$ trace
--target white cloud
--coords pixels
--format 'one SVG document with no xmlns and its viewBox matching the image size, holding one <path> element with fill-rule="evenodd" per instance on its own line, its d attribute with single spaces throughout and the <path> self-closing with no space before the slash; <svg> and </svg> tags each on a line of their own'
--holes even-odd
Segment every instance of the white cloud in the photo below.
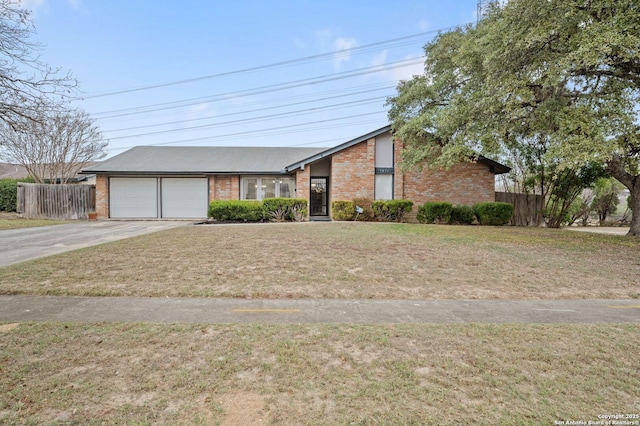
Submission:
<svg viewBox="0 0 640 426">
<path fill-rule="evenodd" d="M 421 19 L 418 23 L 418 28 L 419 26 L 420 30 L 424 32 L 429 30 L 431 26 L 429 22 L 427 20 L 423 19 Z"/>
<path fill-rule="evenodd" d="M 45 5 L 45 0 L 21 0 L 20 3 L 21 7 L 28 10 L 35 11 L 39 10 L 40 9 Z"/>
<path fill-rule="evenodd" d="M 355 48 L 358 44 L 355 39 L 338 37 L 333 43 L 333 50 L 341 52 L 335 54 L 333 61 L 334 67 L 338 70 L 343 62 L 348 62 L 351 58 L 351 49 Z"/>
</svg>

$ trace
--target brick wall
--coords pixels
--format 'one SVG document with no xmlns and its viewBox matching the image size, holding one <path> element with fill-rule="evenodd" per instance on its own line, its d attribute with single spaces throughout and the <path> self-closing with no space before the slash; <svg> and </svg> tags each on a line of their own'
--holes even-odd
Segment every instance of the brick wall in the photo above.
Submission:
<svg viewBox="0 0 640 426">
<path fill-rule="evenodd" d="M 109 217 L 109 186 L 108 177 L 104 175 L 96 175 L 96 212 L 99 219 L 105 219 Z"/>
<path fill-rule="evenodd" d="M 375 169 L 375 138 L 373 138 L 343 150 L 333 155 L 331 170 L 332 174 L 330 180 L 330 205 L 333 200 L 350 200 L 354 198 L 363 197 L 373 199 L 374 195 Z"/>
<path fill-rule="evenodd" d="M 240 175 L 218 175 L 209 177 L 209 200 L 238 200 L 240 197 Z"/>
<path fill-rule="evenodd" d="M 447 170 L 429 170 L 425 169 L 405 172 L 403 178 L 403 192 L 402 198 L 413 201 L 416 206 L 428 201 L 447 201 L 454 204 L 471 205 L 478 202 L 495 201 L 495 191 L 494 187 L 495 175 L 491 173 L 488 166 L 482 163 L 461 162 Z"/>
<path fill-rule="evenodd" d="M 295 197 L 298 198 L 310 199 L 310 167 L 305 167 L 305 170 L 297 170 L 295 176 L 296 193 Z"/>
</svg>

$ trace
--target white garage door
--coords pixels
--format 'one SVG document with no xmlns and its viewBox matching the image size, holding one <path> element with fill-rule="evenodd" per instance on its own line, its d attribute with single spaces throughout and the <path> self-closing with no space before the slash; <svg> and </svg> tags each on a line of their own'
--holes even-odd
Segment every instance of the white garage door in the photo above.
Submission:
<svg viewBox="0 0 640 426">
<path fill-rule="evenodd" d="M 110 217 L 115 218 L 158 218 L 158 203 L 157 178 L 111 178 L 109 182 L 110 194 Z"/>
<path fill-rule="evenodd" d="M 207 178 L 161 178 L 162 210 L 162 218 L 207 218 L 208 190 L 208 182 Z"/>
</svg>

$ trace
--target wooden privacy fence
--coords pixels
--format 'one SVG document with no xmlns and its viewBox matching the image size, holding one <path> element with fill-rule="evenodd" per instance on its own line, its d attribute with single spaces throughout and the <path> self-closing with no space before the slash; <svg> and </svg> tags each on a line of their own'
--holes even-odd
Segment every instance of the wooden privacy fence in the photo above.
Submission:
<svg viewBox="0 0 640 426">
<path fill-rule="evenodd" d="M 73 184 L 41 184 L 19 183 L 17 189 L 17 212 L 27 219 L 48 219 L 67 220 L 88 219 L 88 213 L 95 211 L 95 185 Z"/>
<path fill-rule="evenodd" d="M 543 219 L 541 213 L 544 205 L 544 201 L 542 195 L 516 193 L 496 192 L 495 195 L 495 200 L 499 202 L 504 202 L 512 204 L 514 207 L 514 211 L 511 224 L 515 226 L 541 226 Z"/>
</svg>

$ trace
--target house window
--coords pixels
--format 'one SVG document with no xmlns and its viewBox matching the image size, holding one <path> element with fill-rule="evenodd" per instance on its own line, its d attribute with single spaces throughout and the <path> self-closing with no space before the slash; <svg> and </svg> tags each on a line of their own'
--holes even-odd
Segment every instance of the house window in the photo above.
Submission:
<svg viewBox="0 0 640 426">
<path fill-rule="evenodd" d="M 389 174 L 375 174 L 375 200 L 393 200 L 393 175 Z"/>
<path fill-rule="evenodd" d="M 376 138 L 375 147 L 375 187 L 374 196 L 375 200 L 389 200 L 393 199 L 394 165 L 394 145 L 390 134 L 385 134 Z"/>
<path fill-rule="evenodd" d="M 285 197 L 289 198 L 294 196 L 295 186 L 295 181 L 293 177 L 269 176 L 263 176 L 257 177 L 251 176 L 241 177 L 241 199 L 246 200 L 261 200 L 265 198 L 281 197 Z"/>
</svg>

